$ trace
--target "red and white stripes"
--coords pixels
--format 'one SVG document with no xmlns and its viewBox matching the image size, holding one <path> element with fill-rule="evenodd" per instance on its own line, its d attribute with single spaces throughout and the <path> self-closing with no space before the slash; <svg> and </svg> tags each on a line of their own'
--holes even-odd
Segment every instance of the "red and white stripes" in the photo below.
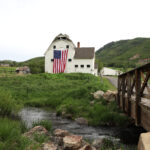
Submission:
<svg viewBox="0 0 150 150">
<path fill-rule="evenodd" d="M 65 71 L 67 59 L 68 54 L 68 50 L 62 50 L 61 53 L 61 59 L 54 59 L 53 66 L 53 73 L 63 73 Z"/>
</svg>

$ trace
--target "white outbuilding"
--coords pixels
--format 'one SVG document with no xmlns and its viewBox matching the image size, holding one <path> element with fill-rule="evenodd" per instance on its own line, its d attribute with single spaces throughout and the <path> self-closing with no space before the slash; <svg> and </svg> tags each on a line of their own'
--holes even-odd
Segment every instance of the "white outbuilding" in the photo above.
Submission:
<svg viewBox="0 0 150 150">
<path fill-rule="evenodd" d="M 103 67 L 101 71 L 101 75 L 106 76 L 117 76 L 122 73 L 124 73 L 118 70 L 113 69 L 105 67 Z"/>
<path fill-rule="evenodd" d="M 82 73 L 90 73 L 94 75 L 97 75 L 97 71 L 98 71 L 95 64 L 95 48 L 93 47 L 80 47 L 80 43 L 78 41 L 77 46 L 77 48 L 75 45 L 69 37 L 68 35 L 64 34 L 58 34 L 60 35 L 56 36 L 46 51 L 44 55 L 45 55 L 45 72 L 50 73 L 73 73 L 77 72 Z"/>
</svg>

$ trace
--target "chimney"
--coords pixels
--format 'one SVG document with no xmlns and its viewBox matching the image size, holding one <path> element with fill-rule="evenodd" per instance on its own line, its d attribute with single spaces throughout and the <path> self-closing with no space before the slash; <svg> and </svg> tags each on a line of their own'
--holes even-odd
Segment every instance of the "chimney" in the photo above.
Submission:
<svg viewBox="0 0 150 150">
<path fill-rule="evenodd" d="M 80 42 L 77 42 L 77 48 L 80 48 Z"/>
</svg>

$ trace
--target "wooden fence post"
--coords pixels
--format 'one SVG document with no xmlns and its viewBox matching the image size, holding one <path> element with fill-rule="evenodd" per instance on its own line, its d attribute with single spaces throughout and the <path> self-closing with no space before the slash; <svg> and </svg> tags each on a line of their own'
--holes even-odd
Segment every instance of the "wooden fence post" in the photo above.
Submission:
<svg viewBox="0 0 150 150">
<path fill-rule="evenodd" d="M 127 113 L 128 111 L 128 116 L 131 116 L 131 100 L 130 102 L 131 96 L 131 76 L 128 72 L 127 77 L 127 95 L 128 105 L 127 109 L 128 107 Z"/>
<path fill-rule="evenodd" d="M 120 97 L 121 85 L 120 81 L 121 81 L 120 77 L 118 77 L 118 88 L 117 101 L 119 108 L 120 106 Z"/>
<path fill-rule="evenodd" d="M 125 111 L 125 89 L 126 91 L 125 82 L 125 77 L 127 76 L 123 76 L 122 79 L 122 106 L 124 113 Z"/>
<path fill-rule="evenodd" d="M 141 89 L 141 74 L 139 70 L 135 70 L 135 84 L 136 96 L 135 111 L 135 121 L 136 125 L 139 125 L 140 123 L 141 113 L 140 106 L 139 105 L 141 101 L 141 97 L 140 93 Z"/>
</svg>

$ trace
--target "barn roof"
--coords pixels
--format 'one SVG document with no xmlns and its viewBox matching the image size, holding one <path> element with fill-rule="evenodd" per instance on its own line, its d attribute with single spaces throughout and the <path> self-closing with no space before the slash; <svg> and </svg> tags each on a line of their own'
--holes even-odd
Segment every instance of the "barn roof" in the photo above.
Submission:
<svg viewBox="0 0 150 150">
<path fill-rule="evenodd" d="M 77 59 L 93 59 L 94 57 L 94 52 L 95 48 L 93 47 L 83 47 L 79 48 L 75 48 L 75 54 L 74 58 Z"/>
<path fill-rule="evenodd" d="M 75 45 L 67 34 L 65 34 L 59 33 L 61 34 L 57 35 L 49 46 L 45 53 L 44 54 L 45 56 L 48 51 L 50 47 L 53 43 L 53 42 L 61 40 L 66 41 L 70 41 L 74 46 L 75 48 Z"/>
<path fill-rule="evenodd" d="M 64 34 L 60 33 L 60 34 L 56 36 L 52 42 L 53 44 L 54 41 L 61 40 L 67 40 L 71 42 L 72 42 L 72 41 L 67 34 Z"/>
</svg>

